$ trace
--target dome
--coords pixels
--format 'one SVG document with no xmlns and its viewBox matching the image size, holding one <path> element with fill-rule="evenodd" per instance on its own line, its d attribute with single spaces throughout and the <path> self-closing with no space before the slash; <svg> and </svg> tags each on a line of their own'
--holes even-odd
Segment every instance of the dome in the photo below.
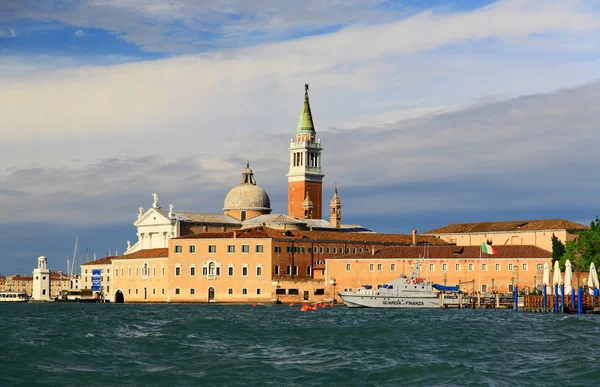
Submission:
<svg viewBox="0 0 600 387">
<path fill-rule="evenodd" d="M 254 210 L 259 211 L 270 210 L 270 200 L 266 192 L 258 186 L 249 184 L 243 184 L 231 189 L 225 198 L 223 210 Z"/>
<path fill-rule="evenodd" d="M 271 212 L 270 200 L 266 192 L 256 184 L 252 170 L 249 167 L 249 163 L 247 163 L 242 175 L 242 179 L 240 184 L 229 191 L 225 198 L 223 211 L 239 210 L 262 211 Z"/>
</svg>

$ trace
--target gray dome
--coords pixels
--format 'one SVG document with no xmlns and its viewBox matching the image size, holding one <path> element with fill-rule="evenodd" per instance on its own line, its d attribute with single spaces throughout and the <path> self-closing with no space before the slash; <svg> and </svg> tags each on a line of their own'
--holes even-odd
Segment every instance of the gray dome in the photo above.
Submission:
<svg viewBox="0 0 600 387">
<path fill-rule="evenodd" d="M 252 170 L 249 167 L 249 163 L 247 163 L 242 175 L 241 184 L 230 190 L 225 199 L 223 211 L 232 210 L 240 210 L 271 211 L 270 204 L 270 200 L 266 192 L 256 184 Z"/>
<path fill-rule="evenodd" d="M 244 210 L 271 211 L 270 204 L 270 200 L 266 192 L 258 186 L 251 184 L 242 184 L 230 190 L 225 199 L 223 211 L 230 210 Z"/>
</svg>

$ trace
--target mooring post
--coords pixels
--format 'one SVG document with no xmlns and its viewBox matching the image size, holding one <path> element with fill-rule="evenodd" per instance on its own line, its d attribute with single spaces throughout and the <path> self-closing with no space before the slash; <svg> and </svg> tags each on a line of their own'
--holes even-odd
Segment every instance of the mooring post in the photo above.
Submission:
<svg viewBox="0 0 600 387">
<path fill-rule="evenodd" d="M 558 313 L 559 294 L 558 293 L 558 284 L 554 284 L 554 313 Z"/>
<path fill-rule="evenodd" d="M 597 299 L 598 295 L 598 289 L 596 288 L 594 288 L 593 293 L 593 308 L 597 307 L 596 306 Z"/>
<path fill-rule="evenodd" d="M 514 287 L 514 311 L 517 312 L 518 310 L 518 286 Z"/>
<path fill-rule="evenodd" d="M 458 305 L 459 309 L 462 309 L 463 305 L 463 302 L 462 293 L 459 292 L 458 295 Z"/>
<path fill-rule="evenodd" d="M 578 290 L 578 314 L 582 314 L 583 312 L 582 297 L 583 299 L 583 289 L 580 287 Z"/>
<path fill-rule="evenodd" d="M 571 299 L 571 306 L 574 310 L 575 306 L 575 290 L 576 289 L 572 288 L 571 295 L 572 296 Z"/>
<path fill-rule="evenodd" d="M 542 308 L 544 313 L 547 312 L 547 285 L 544 285 L 543 287 L 543 291 Z"/>
<path fill-rule="evenodd" d="M 499 293 L 496 293 L 496 308 L 499 309 L 500 307 L 500 297 Z"/>
<path fill-rule="evenodd" d="M 564 284 L 561 284 L 561 307 L 560 312 L 563 313 L 564 313 L 565 293 L 564 295 L 565 290 L 564 288 Z"/>
</svg>

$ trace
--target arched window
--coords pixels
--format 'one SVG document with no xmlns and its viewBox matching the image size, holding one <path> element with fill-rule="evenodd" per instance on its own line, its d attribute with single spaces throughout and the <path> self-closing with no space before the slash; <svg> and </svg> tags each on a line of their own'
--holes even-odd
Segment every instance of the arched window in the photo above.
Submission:
<svg viewBox="0 0 600 387">
<path fill-rule="evenodd" d="M 210 262 L 209 264 L 208 271 L 208 275 L 215 275 L 215 264 L 214 262 Z"/>
</svg>

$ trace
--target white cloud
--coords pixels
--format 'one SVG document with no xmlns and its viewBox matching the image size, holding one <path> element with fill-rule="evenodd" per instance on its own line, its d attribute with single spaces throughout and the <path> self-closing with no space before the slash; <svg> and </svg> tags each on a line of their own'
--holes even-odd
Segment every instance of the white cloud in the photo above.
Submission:
<svg viewBox="0 0 600 387">
<path fill-rule="evenodd" d="M 13 28 L 9 28 L 5 29 L 0 29 L 0 38 L 9 38 L 16 37 L 18 36 L 17 31 Z"/>
<path fill-rule="evenodd" d="M 77 29 L 74 33 L 75 36 L 79 38 L 81 38 L 85 36 L 86 34 L 83 30 L 79 29 Z"/>
</svg>

